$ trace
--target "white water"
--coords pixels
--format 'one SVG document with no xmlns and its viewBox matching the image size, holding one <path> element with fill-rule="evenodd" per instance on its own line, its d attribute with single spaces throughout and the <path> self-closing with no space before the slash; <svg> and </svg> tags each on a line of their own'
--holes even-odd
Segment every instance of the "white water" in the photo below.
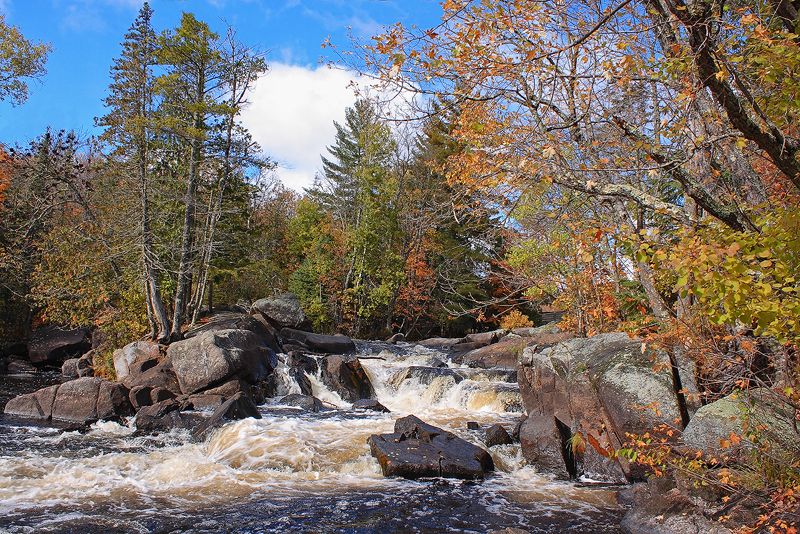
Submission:
<svg viewBox="0 0 800 534">
<path fill-rule="evenodd" d="M 179 432 L 155 437 L 131 437 L 133 429 L 113 423 L 98 423 L 85 435 L 6 422 L 0 445 L 0 517 L 38 517 L 26 523 L 42 528 L 46 520 L 38 512 L 58 508 L 62 524 L 86 519 L 76 512 L 101 506 L 103 517 L 92 516 L 92 521 L 109 520 L 109 514 L 133 522 L 122 531 L 150 531 L 132 518 L 156 516 L 197 517 L 217 525 L 208 532 L 223 531 L 211 511 L 220 504 L 265 502 L 374 492 L 378 498 L 358 504 L 362 508 L 379 507 L 384 497 L 430 490 L 430 483 L 383 478 L 377 461 L 370 455 L 367 439 L 371 434 L 392 432 L 395 419 L 412 413 L 427 422 L 444 428 L 481 446 L 483 431 L 467 431 L 467 421 L 477 421 L 483 429 L 499 421 L 510 431 L 522 414 L 508 410 L 521 406 L 516 385 L 498 380 L 498 376 L 466 370 L 460 372 L 471 377 L 456 383 L 451 377 L 440 377 L 425 384 L 416 379 L 392 380 L 409 365 L 424 365 L 443 354 L 419 347 L 405 354 L 380 353 L 381 359 L 361 359 L 380 400 L 392 413 L 355 412 L 316 377 L 311 377 L 314 394 L 326 403 L 342 409 L 314 414 L 272 404 L 260 407 L 263 418 L 233 422 L 216 431 L 206 443 L 191 443 L 187 434 Z M 533 505 L 542 517 L 561 514 L 589 514 L 612 507 L 613 492 L 551 480 L 526 466 L 518 445 L 492 447 L 497 473 L 482 483 L 452 482 L 443 498 L 462 491 L 477 495 L 486 514 L 504 514 L 525 524 L 525 511 Z"/>
</svg>

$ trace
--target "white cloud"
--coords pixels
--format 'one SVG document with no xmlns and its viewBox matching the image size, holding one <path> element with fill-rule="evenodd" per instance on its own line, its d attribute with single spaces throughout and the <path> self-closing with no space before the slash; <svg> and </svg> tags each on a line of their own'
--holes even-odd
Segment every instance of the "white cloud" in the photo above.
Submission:
<svg viewBox="0 0 800 534">
<path fill-rule="evenodd" d="M 243 112 L 242 121 L 266 153 L 282 164 L 277 173 L 286 186 L 299 191 L 311 185 L 315 174 L 321 167 L 320 154 L 327 154 L 326 147 L 334 143 L 335 128 L 332 121 L 343 122 L 345 108 L 356 102 L 353 90 L 347 87 L 353 76 L 349 73 L 320 66 L 316 69 L 273 62 L 270 74 L 260 80 L 250 96 L 250 106 Z"/>
</svg>

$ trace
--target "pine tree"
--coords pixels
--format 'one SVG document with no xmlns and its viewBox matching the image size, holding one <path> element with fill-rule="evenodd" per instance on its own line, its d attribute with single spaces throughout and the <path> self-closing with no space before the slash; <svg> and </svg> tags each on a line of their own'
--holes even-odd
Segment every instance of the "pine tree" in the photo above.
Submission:
<svg viewBox="0 0 800 534">
<path fill-rule="evenodd" d="M 398 252 L 401 240 L 397 215 L 397 183 L 393 167 L 396 145 L 389 127 L 380 120 L 373 104 L 367 100 L 359 100 L 353 107 L 346 110 L 345 125 L 336 124 L 336 143 L 327 149 L 333 158 L 323 158 L 324 175 L 318 177 L 308 196 L 320 205 L 323 211 L 331 216 L 337 228 L 343 235 L 347 252 L 344 261 L 338 310 L 337 324 L 347 323 L 354 334 L 377 333 L 391 325 L 394 297 L 403 277 L 403 261 Z"/>
<path fill-rule="evenodd" d="M 113 154 L 129 176 L 137 181 L 141 202 L 139 241 L 143 271 L 145 299 L 151 330 L 150 336 L 160 342 L 168 341 L 170 328 L 168 315 L 162 300 L 157 268 L 157 255 L 154 249 L 151 225 L 152 216 L 152 204 L 150 198 L 152 151 L 158 125 L 156 121 L 156 104 L 153 69 L 157 62 L 156 53 L 157 39 L 151 24 L 153 10 L 145 2 L 122 44 L 122 56 L 115 60 L 111 70 L 112 83 L 109 88 L 109 95 L 104 101 L 109 113 L 95 121 L 98 125 L 105 128 L 102 138 L 113 147 Z"/>
<path fill-rule="evenodd" d="M 221 57 L 217 48 L 219 37 L 203 22 L 197 20 L 192 13 L 184 13 L 179 27 L 172 31 L 165 32 L 159 39 L 158 56 L 161 64 L 167 66 L 168 72 L 159 78 L 157 82 L 164 99 L 162 106 L 169 119 L 168 127 L 189 151 L 189 162 L 187 170 L 184 221 L 181 235 L 180 254 L 172 327 L 170 338 L 176 341 L 182 337 L 181 328 L 187 321 L 187 310 L 191 294 L 192 276 L 196 260 L 196 205 L 202 164 L 206 154 L 210 121 L 223 110 L 216 100 L 222 85 Z"/>
</svg>

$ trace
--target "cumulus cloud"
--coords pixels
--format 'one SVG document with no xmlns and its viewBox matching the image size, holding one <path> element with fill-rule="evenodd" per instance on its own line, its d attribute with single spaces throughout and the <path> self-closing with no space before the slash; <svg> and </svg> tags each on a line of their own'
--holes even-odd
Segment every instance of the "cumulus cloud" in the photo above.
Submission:
<svg viewBox="0 0 800 534">
<path fill-rule="evenodd" d="M 269 74 L 260 80 L 250 96 L 250 106 L 243 112 L 242 121 L 254 138 L 270 156 L 281 163 L 278 175 L 286 186 L 299 191 L 311 185 L 315 174 L 321 167 L 320 154 L 327 154 L 326 147 L 334 143 L 335 128 L 332 121 L 343 122 L 345 108 L 355 103 L 354 93 L 348 86 L 353 77 L 350 73 L 323 67 L 312 68 L 273 63 Z"/>
</svg>

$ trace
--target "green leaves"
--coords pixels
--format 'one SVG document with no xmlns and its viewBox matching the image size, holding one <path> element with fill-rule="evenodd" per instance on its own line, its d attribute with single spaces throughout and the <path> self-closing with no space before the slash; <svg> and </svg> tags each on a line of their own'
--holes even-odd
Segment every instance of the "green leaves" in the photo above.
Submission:
<svg viewBox="0 0 800 534">
<path fill-rule="evenodd" d="M 52 50 L 50 43 L 42 43 L 34 44 L 26 39 L 17 26 L 10 26 L 5 23 L 5 16 L 0 13 L 0 101 L 9 99 L 14 106 L 26 102 L 29 88 L 26 79 L 39 79 L 46 74 L 44 65 L 47 60 L 47 56 Z"/>
<path fill-rule="evenodd" d="M 680 274 L 675 290 L 694 294 L 702 310 L 714 324 L 740 324 L 754 328 L 757 335 L 774 336 L 780 343 L 797 343 L 800 339 L 800 292 L 797 283 L 800 276 L 800 217 L 796 210 L 777 208 L 772 212 L 757 218 L 756 223 L 762 232 L 732 232 L 715 225 L 704 228 L 693 234 L 686 236 L 671 254 L 671 262 Z"/>
</svg>

